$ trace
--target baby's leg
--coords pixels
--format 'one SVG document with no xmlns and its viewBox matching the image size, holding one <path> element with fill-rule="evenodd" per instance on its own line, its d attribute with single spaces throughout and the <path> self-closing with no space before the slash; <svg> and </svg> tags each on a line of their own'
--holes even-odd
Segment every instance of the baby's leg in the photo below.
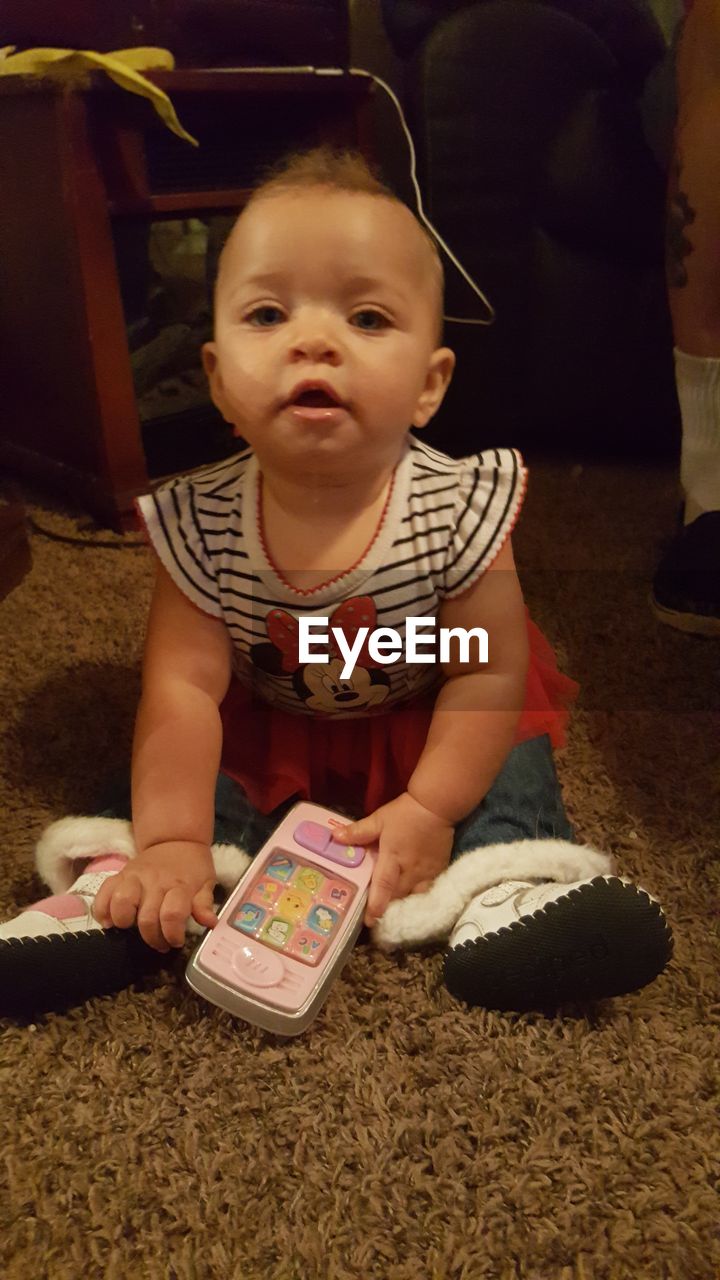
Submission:
<svg viewBox="0 0 720 1280">
<path fill-rule="evenodd" d="M 37 1013 L 68 1008 L 94 996 L 111 994 L 174 962 L 177 953 L 162 954 L 145 944 L 136 927 L 103 929 L 93 917 L 92 908 L 98 890 L 108 877 L 117 874 L 134 854 L 130 814 L 129 783 L 121 782 L 113 791 L 101 816 L 65 819 L 51 825 L 37 845 L 37 872 L 54 892 L 0 926 L 0 1016 L 33 1016 Z M 257 813 L 237 785 L 221 777 L 217 788 L 213 852 L 218 878 L 227 890 L 248 864 L 243 845 L 254 855 L 278 818 Z"/>
<path fill-rule="evenodd" d="M 567 884 L 560 868 L 573 834 L 565 812 L 548 737 L 542 737 L 516 746 L 483 803 L 457 829 L 452 859 L 498 857 L 502 848 L 504 873 L 495 884 L 476 895 L 462 913 L 452 931 L 445 961 L 445 978 L 450 992 L 472 1005 L 516 1011 L 550 1008 L 567 1001 L 585 1001 L 626 993 L 646 985 L 662 971 L 672 952 L 671 932 L 658 904 L 649 894 L 622 877 L 601 875 Z M 515 879 L 507 878 L 514 845 L 524 870 Z M 533 849 L 526 842 L 537 841 L 539 872 L 537 879 L 527 872 Z M 557 854 L 557 878 L 552 878 L 553 852 Z"/>
<path fill-rule="evenodd" d="M 95 996 L 113 994 L 168 964 L 170 957 L 147 946 L 136 929 L 104 929 L 93 917 L 93 903 L 102 884 L 126 865 L 128 854 L 109 851 L 93 856 L 91 850 L 98 819 L 80 818 L 53 824 L 60 838 L 55 842 L 53 828 L 48 829 L 38 848 L 60 847 L 67 835 L 67 888 L 31 904 L 16 917 L 0 925 L 0 1016 L 33 1016 L 42 1012 L 63 1010 Z M 76 879 L 70 871 L 79 833 L 87 831 L 88 839 L 81 835 L 82 850 L 90 855 L 78 859 Z M 109 830 L 106 820 L 100 819 L 104 833 Z M 116 825 L 111 819 L 109 831 Z"/>
</svg>

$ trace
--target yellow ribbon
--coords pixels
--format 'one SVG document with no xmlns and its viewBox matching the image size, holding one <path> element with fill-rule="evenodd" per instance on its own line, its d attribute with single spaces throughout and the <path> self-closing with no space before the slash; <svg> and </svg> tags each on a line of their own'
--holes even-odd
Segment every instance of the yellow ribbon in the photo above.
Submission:
<svg viewBox="0 0 720 1280">
<path fill-rule="evenodd" d="M 90 72 L 102 70 L 123 89 L 149 99 L 158 114 L 168 128 L 178 136 L 198 147 L 198 141 L 181 126 L 169 97 L 158 87 L 141 74 L 142 69 L 174 70 L 174 58 L 168 50 L 155 47 L 139 47 L 120 50 L 105 54 L 95 52 L 50 48 L 35 48 L 16 53 L 15 46 L 0 47 L 0 75 L 24 75 L 50 79 L 58 83 L 80 88 L 88 86 Z"/>
</svg>

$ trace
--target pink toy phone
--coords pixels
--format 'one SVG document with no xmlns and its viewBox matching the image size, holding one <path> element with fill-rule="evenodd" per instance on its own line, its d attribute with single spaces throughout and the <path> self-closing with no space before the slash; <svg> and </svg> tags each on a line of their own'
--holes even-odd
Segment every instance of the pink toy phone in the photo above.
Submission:
<svg viewBox="0 0 720 1280">
<path fill-rule="evenodd" d="M 300 802 L 291 810 L 259 852 L 221 910 L 217 926 L 206 934 L 187 965 L 186 978 L 192 990 L 215 1004 L 264 1029 L 284 1036 L 304 1032 L 321 1008 L 360 931 L 374 864 L 374 852 L 359 846 L 345 846 L 333 840 L 333 829 L 346 825 L 350 819 L 315 804 Z"/>
</svg>

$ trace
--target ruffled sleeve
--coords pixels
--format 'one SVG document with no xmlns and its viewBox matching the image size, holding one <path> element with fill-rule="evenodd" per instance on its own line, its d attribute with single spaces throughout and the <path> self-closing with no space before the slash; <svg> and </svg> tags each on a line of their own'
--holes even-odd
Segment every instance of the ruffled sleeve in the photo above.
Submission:
<svg viewBox="0 0 720 1280">
<path fill-rule="evenodd" d="M 461 476 L 453 516 L 453 528 L 444 569 L 444 597 L 451 599 L 466 592 L 492 564 L 513 528 L 521 508 L 526 488 L 527 473 L 518 450 L 502 448 L 489 451 L 460 460 Z"/>
<path fill-rule="evenodd" d="M 136 504 L 150 542 L 167 572 L 189 600 L 205 613 L 218 618 L 222 616 L 219 588 L 211 556 L 209 552 L 199 516 L 197 495 L 191 479 L 179 478 L 160 486 L 154 493 L 138 498 Z"/>
</svg>

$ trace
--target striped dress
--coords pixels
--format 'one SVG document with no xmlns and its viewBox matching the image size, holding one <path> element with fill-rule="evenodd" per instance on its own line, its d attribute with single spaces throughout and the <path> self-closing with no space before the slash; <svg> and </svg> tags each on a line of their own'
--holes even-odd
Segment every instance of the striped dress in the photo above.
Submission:
<svg viewBox="0 0 720 1280">
<path fill-rule="evenodd" d="M 226 623 L 233 642 L 234 676 L 222 709 L 224 733 L 223 769 L 241 783 L 253 804 L 266 814 L 291 796 L 367 812 L 403 792 L 424 746 L 441 675 L 437 662 L 406 661 L 407 618 L 422 619 L 423 652 L 432 658 L 432 624 L 443 600 L 463 595 L 491 565 L 516 523 L 526 488 L 526 473 L 517 450 L 497 448 L 456 461 L 408 434 L 375 534 L 354 566 L 341 567 L 320 586 L 306 589 L 290 584 L 268 554 L 262 529 L 262 478 L 255 455 L 249 449 L 224 462 L 167 483 L 137 502 L 150 542 L 173 580 L 195 606 Z M 558 672 L 550 647 L 528 617 L 531 657 L 526 703 L 515 740 L 547 732 L 558 746 L 577 686 Z M 359 628 L 392 628 L 399 636 L 402 653 L 381 665 L 363 643 L 352 676 L 342 679 L 343 657 L 331 633 L 339 629 L 351 645 Z M 301 660 L 300 618 L 328 620 L 315 631 L 329 640 L 314 647 L 327 661 L 307 663 Z"/>
</svg>

